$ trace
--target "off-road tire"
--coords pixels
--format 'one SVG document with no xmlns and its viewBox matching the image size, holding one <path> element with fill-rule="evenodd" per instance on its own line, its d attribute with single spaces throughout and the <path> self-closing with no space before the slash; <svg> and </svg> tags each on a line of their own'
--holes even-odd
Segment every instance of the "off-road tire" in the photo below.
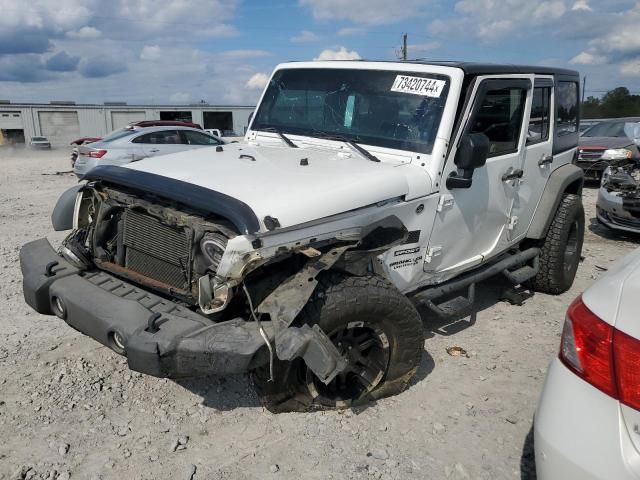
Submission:
<svg viewBox="0 0 640 480">
<path fill-rule="evenodd" d="M 301 313 L 296 322 L 312 325 L 317 324 L 327 333 L 362 320 L 384 332 L 389 344 L 387 367 L 383 377 L 375 387 L 360 397 L 332 403 L 314 396 L 308 384 L 309 372 L 303 360 L 299 359 L 289 362 L 276 360 L 274 366 L 274 381 L 270 381 L 269 364 L 251 373 L 255 389 L 264 407 L 274 413 L 323 409 L 345 408 L 399 393 L 406 389 L 421 360 L 424 346 L 424 335 L 421 317 L 411 302 L 391 284 L 378 276 L 356 277 L 334 272 L 324 275 L 310 300 Z"/>
<path fill-rule="evenodd" d="M 580 262 L 585 226 L 584 210 L 580 196 L 573 194 L 564 194 L 552 221 L 542 245 L 540 257 L 540 266 L 538 274 L 526 284 L 532 289 L 538 292 L 556 295 L 563 293 L 569 289 L 573 282 Z"/>
</svg>

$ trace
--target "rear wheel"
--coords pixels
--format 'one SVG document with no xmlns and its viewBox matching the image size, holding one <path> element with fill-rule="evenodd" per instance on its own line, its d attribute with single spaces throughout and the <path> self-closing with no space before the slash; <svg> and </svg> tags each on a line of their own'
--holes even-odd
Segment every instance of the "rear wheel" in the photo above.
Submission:
<svg viewBox="0 0 640 480">
<path fill-rule="evenodd" d="M 564 194 L 560 204 L 556 212 L 543 243 L 540 256 L 540 269 L 537 275 L 530 281 L 529 286 L 536 291 L 551 294 L 560 294 L 568 290 L 572 285 L 580 262 L 585 226 L 584 211 L 580 196 L 573 194 Z"/>
<path fill-rule="evenodd" d="M 274 382 L 269 381 L 269 366 L 259 368 L 253 374 L 255 388 L 265 407 L 274 413 L 318 409 L 344 408 L 398 393 L 405 389 L 416 371 L 422 355 L 424 340 L 421 318 L 412 303 L 391 285 L 379 277 L 353 277 L 331 272 L 322 280 L 313 296 L 301 314 L 300 321 L 311 325 L 318 324 L 348 361 L 348 367 L 326 386 L 309 370 L 300 358 L 290 362 L 276 361 L 274 367 Z"/>
</svg>

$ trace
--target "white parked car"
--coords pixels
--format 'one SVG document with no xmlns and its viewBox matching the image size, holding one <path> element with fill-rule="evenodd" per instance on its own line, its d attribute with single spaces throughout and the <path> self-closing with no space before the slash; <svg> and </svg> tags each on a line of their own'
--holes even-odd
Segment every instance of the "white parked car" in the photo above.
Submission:
<svg viewBox="0 0 640 480">
<path fill-rule="evenodd" d="M 560 353 L 550 366 L 534 422 L 534 437 L 537 477 L 541 480 L 576 479 L 583 480 L 637 480 L 640 476 L 640 318 L 638 314 L 640 303 L 640 248 L 617 263 L 569 307 L 562 335 Z"/>
<path fill-rule="evenodd" d="M 25 298 L 37 312 L 60 315 L 69 325 L 126 356 L 131 369 L 158 376 L 171 377 L 252 372 L 262 402 L 273 411 L 344 407 L 399 393 L 406 388 L 418 368 L 424 349 L 423 322 L 411 299 L 441 313 L 446 296 L 459 291 L 473 302 L 475 283 L 497 274 L 541 292 L 559 294 L 571 287 L 579 264 L 584 230 L 584 213 L 581 201 L 583 171 L 572 163 L 578 142 L 579 73 L 555 68 L 464 63 L 330 61 L 281 64 L 275 71 L 252 118 L 244 142 L 153 158 L 123 166 L 100 165 L 83 177 L 88 181 L 63 193 L 52 215 L 54 229 L 72 231 L 57 254 L 44 238 L 23 246 L 21 254 Z"/>
<path fill-rule="evenodd" d="M 225 145 L 224 141 L 195 128 L 175 126 L 145 127 L 134 127 L 118 129 L 96 142 L 78 146 L 78 155 L 73 167 L 74 173 L 80 177 L 83 176 L 98 165 L 123 165 L 150 157 L 155 157 L 199 148 Z"/>
<path fill-rule="evenodd" d="M 46 137 L 42 136 L 35 136 L 30 138 L 30 147 L 34 149 L 51 149 L 51 145 L 49 140 Z"/>
</svg>

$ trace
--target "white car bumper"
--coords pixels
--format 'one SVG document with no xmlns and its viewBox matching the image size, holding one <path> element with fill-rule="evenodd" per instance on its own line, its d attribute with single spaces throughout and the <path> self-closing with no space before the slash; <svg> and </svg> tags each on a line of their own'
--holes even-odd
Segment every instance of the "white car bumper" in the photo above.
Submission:
<svg viewBox="0 0 640 480">
<path fill-rule="evenodd" d="M 628 431 L 623 421 L 618 401 L 610 397 L 581 379 L 563 365 L 559 359 L 555 359 L 550 366 L 534 422 L 534 440 L 537 476 L 538 480 L 562 480 L 566 479 L 595 480 L 640 480 L 640 455 L 631 442 Z"/>
</svg>

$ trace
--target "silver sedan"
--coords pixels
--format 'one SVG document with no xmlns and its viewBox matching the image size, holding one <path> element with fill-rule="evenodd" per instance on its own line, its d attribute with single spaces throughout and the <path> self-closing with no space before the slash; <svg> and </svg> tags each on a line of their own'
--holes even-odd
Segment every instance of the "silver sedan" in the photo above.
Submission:
<svg viewBox="0 0 640 480">
<path fill-rule="evenodd" d="M 98 165 L 120 165 L 129 163 L 149 157 L 164 155 L 191 149 L 223 145 L 224 141 L 197 129 L 186 127 L 173 126 L 169 127 L 126 127 L 113 132 L 99 141 L 78 147 L 78 156 L 73 169 L 74 173 L 81 177 Z"/>
</svg>

